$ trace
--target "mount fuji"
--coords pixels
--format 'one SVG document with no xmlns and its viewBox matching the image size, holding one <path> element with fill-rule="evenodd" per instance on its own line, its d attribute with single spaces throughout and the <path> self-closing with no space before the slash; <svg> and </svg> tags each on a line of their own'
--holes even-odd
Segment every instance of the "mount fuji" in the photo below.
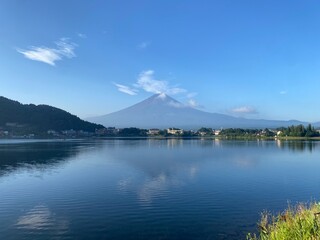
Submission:
<svg viewBox="0 0 320 240">
<path fill-rule="evenodd" d="M 302 124 L 307 124 L 307 123 L 294 120 L 287 121 L 271 120 L 238 118 L 223 114 L 205 112 L 188 106 L 163 93 L 159 94 L 156 94 L 145 100 L 134 105 L 119 111 L 101 116 L 89 118 L 86 120 L 93 122 L 109 127 L 125 128 L 126 127 L 151 128 L 158 128 L 162 129 L 170 127 L 177 127 L 185 129 L 196 129 L 201 127 L 224 128 L 277 128 L 277 127 Z"/>
</svg>

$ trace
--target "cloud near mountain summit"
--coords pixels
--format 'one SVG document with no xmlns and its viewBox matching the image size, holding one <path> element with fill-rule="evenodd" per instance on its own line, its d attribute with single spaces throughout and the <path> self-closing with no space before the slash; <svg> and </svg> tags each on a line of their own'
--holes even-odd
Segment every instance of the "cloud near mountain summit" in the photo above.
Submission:
<svg viewBox="0 0 320 240">
<path fill-rule="evenodd" d="M 184 94 L 186 99 L 188 99 L 186 105 L 195 108 L 199 106 L 197 102 L 193 99 L 197 94 L 193 92 L 188 92 L 186 89 L 178 87 L 177 85 L 170 85 L 169 81 L 161 80 L 157 80 L 154 76 L 154 70 L 147 70 L 141 72 L 138 77 L 136 83 L 132 84 L 132 86 L 129 86 L 117 83 L 113 83 L 117 88 L 121 92 L 130 95 L 137 95 L 140 89 L 146 92 L 156 94 L 165 93 L 163 94 L 171 95 Z"/>
<path fill-rule="evenodd" d="M 134 93 L 137 93 L 139 89 L 141 89 L 147 92 L 155 94 L 164 93 L 170 95 L 175 95 L 181 93 L 187 93 L 187 90 L 176 86 L 171 86 L 167 81 L 163 80 L 159 80 L 155 79 L 153 70 L 149 70 L 145 71 L 142 71 L 139 75 L 137 81 L 132 86 L 127 86 L 122 84 L 114 83 L 115 86 L 117 86 L 119 91 L 130 95 L 137 95 Z"/>
<path fill-rule="evenodd" d="M 168 82 L 163 80 L 156 80 L 154 77 L 154 71 L 152 70 L 148 70 L 140 73 L 136 84 L 133 85 L 137 88 L 143 89 L 147 92 L 148 92 L 156 94 L 161 93 L 165 93 L 169 95 L 173 95 L 181 93 L 186 93 L 187 91 L 186 89 L 180 88 L 176 86 L 170 86 Z"/>
</svg>

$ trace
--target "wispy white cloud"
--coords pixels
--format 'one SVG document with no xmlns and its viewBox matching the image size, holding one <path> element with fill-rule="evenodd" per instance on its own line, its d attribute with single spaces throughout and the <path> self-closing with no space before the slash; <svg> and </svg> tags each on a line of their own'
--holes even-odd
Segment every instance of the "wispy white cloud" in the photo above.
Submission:
<svg viewBox="0 0 320 240">
<path fill-rule="evenodd" d="M 78 33 L 77 36 L 81 38 L 87 38 L 87 35 L 82 33 Z"/>
<path fill-rule="evenodd" d="M 197 102 L 194 98 L 198 93 L 192 92 L 188 92 L 187 90 L 176 85 L 172 85 L 167 81 L 163 80 L 159 80 L 155 78 L 153 70 L 148 70 L 146 71 L 142 71 L 139 75 L 136 82 L 132 86 L 122 85 L 117 83 L 113 83 L 118 89 L 118 91 L 131 95 L 137 95 L 139 89 L 143 90 L 143 91 L 155 94 L 161 94 L 159 97 L 167 95 L 171 95 L 184 94 L 183 97 L 186 103 L 181 103 L 173 102 L 169 104 L 174 107 L 179 108 L 183 107 L 202 108 Z"/>
<path fill-rule="evenodd" d="M 115 83 L 114 84 L 118 89 L 118 91 L 131 95 L 137 95 L 138 90 L 130 87 L 128 86 L 123 85 Z"/>
<path fill-rule="evenodd" d="M 188 92 L 184 89 L 176 86 L 171 86 L 167 81 L 161 80 L 156 80 L 154 77 L 154 71 L 152 70 L 148 70 L 140 73 L 140 74 L 137 81 L 134 85 L 136 88 L 140 88 L 147 92 L 158 94 L 161 93 L 165 93 L 169 95 L 175 95 L 180 93 L 184 93 Z"/>
<path fill-rule="evenodd" d="M 188 106 L 193 107 L 191 108 L 195 108 L 199 106 L 199 104 L 193 99 L 189 99 L 188 102 Z"/>
<path fill-rule="evenodd" d="M 137 48 L 140 49 L 145 49 L 150 46 L 151 42 L 145 41 L 143 42 L 142 42 L 139 44 L 138 44 Z"/>
<path fill-rule="evenodd" d="M 239 107 L 231 109 L 231 112 L 237 114 L 256 114 L 258 113 L 256 109 L 254 107 L 248 106 L 243 106 Z"/>
<path fill-rule="evenodd" d="M 284 90 L 279 92 L 281 93 L 279 94 L 283 95 L 287 94 L 287 91 Z"/>
<path fill-rule="evenodd" d="M 55 42 L 56 47 L 55 48 L 51 48 L 43 46 L 38 47 L 34 46 L 30 46 L 28 50 L 22 49 L 16 49 L 17 51 L 18 52 L 22 54 L 27 58 L 31 60 L 38 61 L 49 64 L 50 65 L 55 66 L 55 62 L 63 59 L 64 58 L 72 58 L 76 56 L 74 50 L 77 45 L 76 44 L 71 42 L 66 38 L 61 38 L 59 41 Z"/>
</svg>

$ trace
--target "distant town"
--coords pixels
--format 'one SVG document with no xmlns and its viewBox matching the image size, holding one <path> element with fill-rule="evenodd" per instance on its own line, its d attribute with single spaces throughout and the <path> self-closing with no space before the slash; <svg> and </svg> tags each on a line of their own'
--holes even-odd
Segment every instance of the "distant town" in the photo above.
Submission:
<svg viewBox="0 0 320 240">
<path fill-rule="evenodd" d="M 172 137 L 185 138 L 195 137 L 222 138 L 228 138 L 232 139 L 237 138 L 262 138 L 266 139 L 275 138 L 305 138 L 320 137 L 320 129 L 316 129 L 310 124 L 306 126 L 302 125 L 293 126 L 276 128 L 277 129 L 248 129 L 236 128 L 216 129 L 204 127 L 196 130 L 186 130 L 186 129 L 171 127 L 173 128 L 159 129 L 155 128 L 149 129 L 142 129 L 133 127 L 127 128 L 123 128 L 109 127 L 96 129 L 94 132 L 70 129 L 61 131 L 50 129 L 40 132 L 32 132 L 26 133 L 25 126 L 17 123 L 6 123 L 5 127 L 0 127 L 0 138 L 24 138 L 28 139 L 39 138 L 84 138 L 99 137 L 103 138 L 124 137 L 141 137 L 168 138 Z"/>
</svg>

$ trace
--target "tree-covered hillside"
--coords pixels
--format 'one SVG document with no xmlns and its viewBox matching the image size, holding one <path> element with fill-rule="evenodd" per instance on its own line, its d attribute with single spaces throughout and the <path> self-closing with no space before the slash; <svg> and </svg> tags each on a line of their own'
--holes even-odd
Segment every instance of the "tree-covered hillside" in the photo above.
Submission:
<svg viewBox="0 0 320 240">
<path fill-rule="evenodd" d="M 46 105 L 22 104 L 16 101 L 11 100 L 4 97 L 0 97 L 0 128 L 4 129 L 9 128 L 13 128 L 20 129 L 21 132 L 31 131 L 36 132 L 44 132 L 50 130 L 60 131 L 72 129 L 78 131 L 95 132 L 95 130 L 103 128 L 103 126 L 95 124 L 82 120 L 78 117 L 60 109 Z"/>
</svg>

